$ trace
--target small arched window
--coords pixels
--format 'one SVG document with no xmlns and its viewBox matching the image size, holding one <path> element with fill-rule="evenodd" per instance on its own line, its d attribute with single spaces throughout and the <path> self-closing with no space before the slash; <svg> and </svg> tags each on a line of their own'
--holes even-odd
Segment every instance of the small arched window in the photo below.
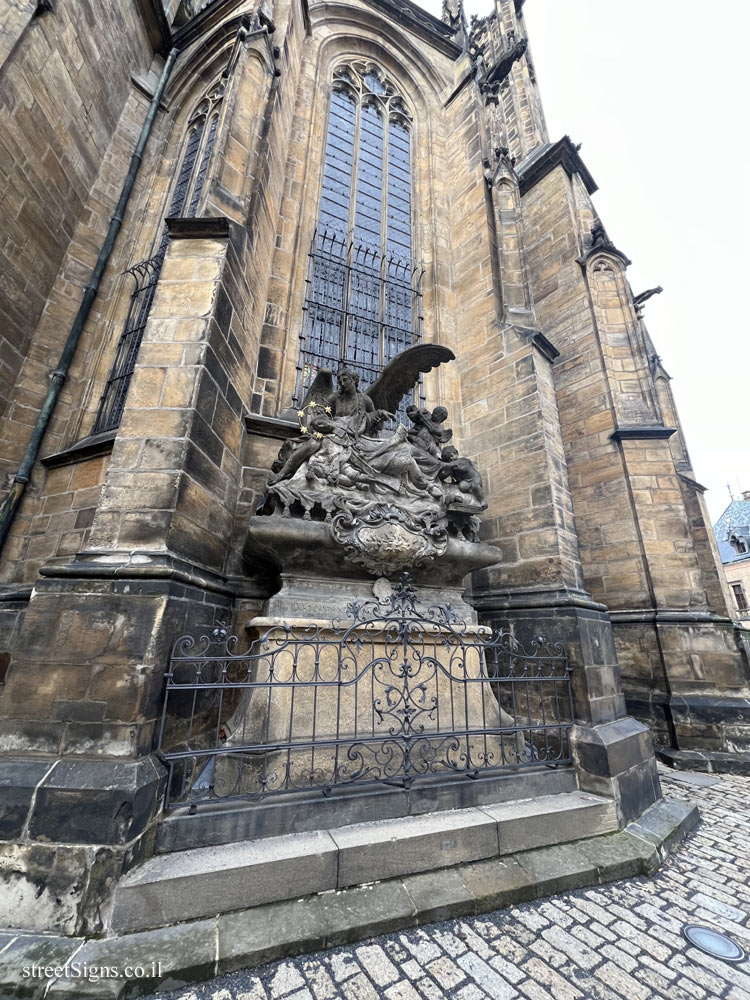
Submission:
<svg viewBox="0 0 750 1000">
<path fill-rule="evenodd" d="M 131 378 L 134 371 L 143 334 L 150 313 L 168 244 L 167 226 L 162 226 L 154 254 L 148 259 L 132 266 L 128 270 L 135 283 L 124 327 L 119 339 L 112 368 L 101 397 L 92 435 L 116 429 L 120 423 Z M 195 217 L 199 206 L 214 146 L 224 88 L 223 80 L 209 90 L 190 117 L 182 147 L 182 151 L 164 218 L 177 217 Z"/>
<path fill-rule="evenodd" d="M 175 177 L 172 194 L 165 217 L 195 217 L 201 198 L 214 146 L 220 111 L 220 103 L 224 95 L 225 86 L 222 80 L 210 90 L 196 108 L 189 120 L 180 165 Z M 167 236 L 165 227 L 157 253 L 166 254 Z"/>
<path fill-rule="evenodd" d="M 336 370 L 342 362 L 360 373 L 366 382 L 390 359 L 419 340 L 421 332 L 421 267 L 414 262 L 412 230 L 412 142 L 411 119 L 401 96 L 385 74 L 372 64 L 351 63 L 334 72 L 327 131 L 318 222 L 310 251 L 305 316 L 296 395 L 297 403 L 321 367 Z"/>
</svg>

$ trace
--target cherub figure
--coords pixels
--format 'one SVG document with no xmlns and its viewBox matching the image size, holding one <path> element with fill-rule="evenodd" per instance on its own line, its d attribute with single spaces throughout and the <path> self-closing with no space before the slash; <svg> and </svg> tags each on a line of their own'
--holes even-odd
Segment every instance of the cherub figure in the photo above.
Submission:
<svg viewBox="0 0 750 1000">
<path fill-rule="evenodd" d="M 469 459 L 460 457 L 455 447 L 450 446 L 443 449 L 441 454 L 442 466 L 438 473 L 438 478 L 442 481 L 450 479 L 454 482 L 461 493 L 470 494 L 481 505 L 485 504 L 481 477 L 474 465 Z"/>
<path fill-rule="evenodd" d="M 414 404 L 406 407 L 406 414 L 414 426 L 407 431 L 408 440 L 416 450 L 424 452 L 436 458 L 440 458 L 440 448 L 452 439 L 452 431 L 441 426 L 449 416 L 446 408 L 442 406 L 435 407 L 431 413 L 426 409 L 419 409 Z"/>
</svg>

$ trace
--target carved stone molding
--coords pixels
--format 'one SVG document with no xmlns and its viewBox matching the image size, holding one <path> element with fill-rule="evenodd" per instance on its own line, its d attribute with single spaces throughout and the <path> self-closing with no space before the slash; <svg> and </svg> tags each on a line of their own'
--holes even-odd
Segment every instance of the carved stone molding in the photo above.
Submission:
<svg viewBox="0 0 750 1000">
<path fill-rule="evenodd" d="M 443 519 L 428 515 L 413 514 L 402 508 L 380 503 L 371 503 L 358 513 L 350 510 L 339 511 L 332 519 L 331 530 L 336 541 L 343 546 L 349 561 L 378 576 L 391 577 L 405 569 L 424 566 L 445 553 L 448 542 L 448 532 Z"/>
</svg>

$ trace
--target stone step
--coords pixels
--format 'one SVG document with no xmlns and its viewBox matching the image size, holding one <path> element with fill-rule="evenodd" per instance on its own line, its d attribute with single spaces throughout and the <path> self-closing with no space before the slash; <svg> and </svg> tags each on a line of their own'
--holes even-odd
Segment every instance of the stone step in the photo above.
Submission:
<svg viewBox="0 0 750 1000">
<path fill-rule="evenodd" d="M 210 805 L 206 803 L 192 815 L 186 806 L 172 810 L 158 825 L 155 853 L 160 854 L 310 831 L 344 826 L 369 820 L 373 816 L 383 819 L 419 815 L 571 792 L 577 789 L 576 771 L 571 767 L 540 767 L 475 779 L 460 776 L 449 782 L 443 777 L 438 781 L 420 780 L 407 789 L 382 786 L 375 788 L 352 789 L 338 788 L 326 797 L 317 792 L 273 796 L 256 803 L 214 800 Z"/>
<path fill-rule="evenodd" d="M 158 989 L 173 990 L 177 984 L 184 984 L 302 954 L 349 945 L 369 937 L 445 920 L 482 914 L 549 895 L 653 873 L 668 853 L 684 839 L 699 821 L 697 807 L 687 802 L 660 800 L 621 832 L 536 849 L 387 881 L 263 905 L 158 928 L 88 940 L 48 937 L 44 940 L 43 964 L 63 965 L 68 958 L 90 968 L 119 967 L 121 978 L 64 978 L 41 984 L 37 994 L 30 985 L 18 992 L 18 965 L 40 961 L 39 936 L 21 937 L 0 954 L 0 996 L 5 997 L 10 983 L 10 996 L 44 997 L 50 1000 L 123 1000 Z"/>
<path fill-rule="evenodd" d="M 194 849 L 155 857 L 128 873 L 117 885 L 109 925 L 113 932 L 128 932 L 157 927 L 324 892 L 441 869 L 617 831 L 618 825 L 613 801 L 576 790 L 555 795 L 416 816 L 384 819 L 321 831 L 309 831 L 255 841 Z"/>
</svg>

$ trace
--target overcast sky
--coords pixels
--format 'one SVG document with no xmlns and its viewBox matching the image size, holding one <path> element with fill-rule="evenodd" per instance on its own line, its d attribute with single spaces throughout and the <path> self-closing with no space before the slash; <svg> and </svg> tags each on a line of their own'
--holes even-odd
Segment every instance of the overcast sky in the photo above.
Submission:
<svg viewBox="0 0 750 1000">
<path fill-rule="evenodd" d="M 708 488 L 707 499 L 712 519 L 716 521 L 729 501 L 727 483 L 736 495 L 750 488 L 750 291 L 748 130 L 750 95 L 747 42 L 750 31 L 750 0 L 529 0 L 523 10 L 552 140 L 566 133 L 583 145 L 581 154 L 599 186 L 594 202 L 612 240 L 634 262 L 627 272 L 635 293 L 662 284 L 665 293 L 648 301 L 645 314 L 651 336 L 670 376 L 697 479 Z M 492 0 L 466 0 L 467 16 L 492 11 Z M 423 5 L 439 17 L 441 0 L 423 0 Z"/>
</svg>

